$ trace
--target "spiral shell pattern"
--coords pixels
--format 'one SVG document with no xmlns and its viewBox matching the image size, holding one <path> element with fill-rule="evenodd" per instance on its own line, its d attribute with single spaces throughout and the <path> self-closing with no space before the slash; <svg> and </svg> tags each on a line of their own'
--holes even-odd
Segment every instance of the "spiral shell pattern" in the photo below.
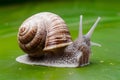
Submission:
<svg viewBox="0 0 120 80">
<path fill-rule="evenodd" d="M 64 19 L 61 19 L 58 15 L 51 13 L 47 12 L 44 12 L 36 14 L 24 21 L 22 25 L 20 26 L 18 34 L 18 42 L 20 47 L 23 51 L 27 53 L 31 56 L 40 56 L 44 54 L 44 51 L 47 51 L 62 47 L 66 46 L 72 43 L 71 37 L 69 32 L 67 28 L 67 26 L 63 20 Z"/>
</svg>

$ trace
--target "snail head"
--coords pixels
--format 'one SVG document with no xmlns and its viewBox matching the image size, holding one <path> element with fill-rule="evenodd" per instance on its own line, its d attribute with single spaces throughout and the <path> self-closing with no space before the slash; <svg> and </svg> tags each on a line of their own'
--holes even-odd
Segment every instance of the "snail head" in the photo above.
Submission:
<svg viewBox="0 0 120 80">
<path fill-rule="evenodd" d="M 90 41 L 90 39 L 98 23 L 100 19 L 100 17 L 98 17 L 98 18 L 94 24 L 91 28 L 86 35 L 83 35 L 82 30 L 82 14 L 80 17 L 80 23 L 79 30 L 79 34 L 78 39 L 79 43 L 86 44 L 88 46 L 93 45 L 98 46 L 102 46 L 100 44 L 96 43 Z"/>
</svg>

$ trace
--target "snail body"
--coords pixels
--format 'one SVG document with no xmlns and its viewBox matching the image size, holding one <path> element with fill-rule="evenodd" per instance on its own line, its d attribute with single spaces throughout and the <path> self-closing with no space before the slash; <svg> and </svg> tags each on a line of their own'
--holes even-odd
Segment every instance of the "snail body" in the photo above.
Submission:
<svg viewBox="0 0 120 80">
<path fill-rule="evenodd" d="M 87 34 L 83 36 L 82 31 L 82 16 L 80 16 L 80 23 L 79 34 L 78 38 L 74 41 L 72 41 L 69 30 L 68 30 L 67 26 L 62 18 L 57 15 L 53 13 L 47 12 L 43 12 L 34 15 L 23 22 L 24 23 L 20 26 L 18 34 L 18 42 L 21 49 L 27 54 L 20 56 L 17 58 L 15 59 L 19 62 L 27 64 L 36 65 L 50 66 L 61 67 L 76 67 L 83 66 L 89 64 L 89 58 L 91 51 L 90 47 L 91 45 L 90 38 L 100 18 L 99 17 L 93 26 Z"/>
</svg>

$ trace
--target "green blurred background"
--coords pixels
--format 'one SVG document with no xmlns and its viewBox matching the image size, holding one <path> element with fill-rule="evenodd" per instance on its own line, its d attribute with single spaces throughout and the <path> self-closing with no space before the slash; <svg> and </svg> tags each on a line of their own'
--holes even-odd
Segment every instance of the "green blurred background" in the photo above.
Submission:
<svg viewBox="0 0 120 80">
<path fill-rule="evenodd" d="M 108 0 L 57 0 L 40 0 L 42 1 L 36 0 L 0 0 L 0 52 L 0 80 L 120 80 L 120 36 L 119 38 L 120 30 L 120 1 L 118 0 L 112 0 L 114 1 Z M 83 17 L 83 31 L 85 35 L 87 31 L 88 31 L 93 24 L 99 15 L 102 18 L 95 31 L 92 37 L 92 41 L 100 43 L 103 47 L 92 47 L 92 53 L 90 61 L 91 61 L 91 64 L 87 66 L 78 68 L 57 68 L 51 67 L 37 66 L 33 66 L 22 64 L 19 63 L 15 61 L 15 58 L 19 56 L 24 54 L 24 53 L 19 47 L 17 41 L 17 34 L 19 26 L 21 25 L 24 20 L 34 14 L 41 12 L 46 12 L 46 11 L 55 13 L 61 16 L 65 21 L 68 26 L 69 30 L 74 41 L 78 35 L 79 17 L 82 13 Z"/>
</svg>

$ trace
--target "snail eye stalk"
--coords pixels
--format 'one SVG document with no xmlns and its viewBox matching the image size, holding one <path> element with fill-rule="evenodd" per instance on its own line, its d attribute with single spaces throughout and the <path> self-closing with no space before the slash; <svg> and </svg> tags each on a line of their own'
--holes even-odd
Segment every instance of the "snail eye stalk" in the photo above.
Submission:
<svg viewBox="0 0 120 80">
<path fill-rule="evenodd" d="M 86 35 L 87 38 L 91 38 L 92 35 L 97 25 L 101 18 L 102 17 L 98 17 L 96 21 L 92 27 L 88 32 Z"/>
</svg>

